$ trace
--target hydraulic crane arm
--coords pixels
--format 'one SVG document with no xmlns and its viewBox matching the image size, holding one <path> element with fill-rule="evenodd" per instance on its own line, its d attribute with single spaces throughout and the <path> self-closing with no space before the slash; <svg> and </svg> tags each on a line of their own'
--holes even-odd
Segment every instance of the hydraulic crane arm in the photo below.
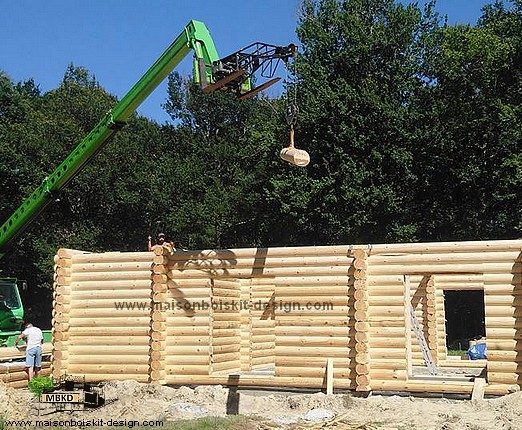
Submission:
<svg viewBox="0 0 522 430">
<path fill-rule="evenodd" d="M 231 89 L 240 95 L 254 95 L 251 82 L 252 75 L 264 64 L 269 65 L 282 59 L 286 61 L 295 54 L 295 46 L 281 47 L 272 47 L 268 54 L 263 51 L 245 56 L 239 51 L 221 61 L 209 32 L 202 22 L 191 20 L 183 31 L 141 78 L 111 111 L 106 115 L 65 159 L 20 206 L 0 227 L 0 258 L 6 253 L 12 243 L 52 200 L 55 195 L 103 148 L 126 123 L 131 115 L 150 94 L 185 57 L 192 50 L 194 54 L 194 79 L 200 85 L 204 92 L 211 92 L 218 89 Z M 233 58 L 243 58 L 234 64 Z"/>
</svg>

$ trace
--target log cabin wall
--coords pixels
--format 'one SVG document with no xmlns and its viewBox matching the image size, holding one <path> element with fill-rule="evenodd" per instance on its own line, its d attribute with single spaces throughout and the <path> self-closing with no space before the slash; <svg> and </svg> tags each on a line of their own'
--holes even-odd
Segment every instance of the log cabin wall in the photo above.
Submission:
<svg viewBox="0 0 522 430">
<path fill-rule="evenodd" d="M 414 368 L 425 365 L 417 337 L 412 330 L 409 309 L 410 304 L 436 366 L 448 366 L 444 309 L 444 290 L 483 289 L 485 298 L 485 320 L 488 352 L 486 393 L 503 394 L 520 388 L 522 371 L 521 258 L 522 241 L 506 241 L 270 248 L 192 251 L 91 254 L 59 249 L 57 260 L 67 258 L 69 267 L 62 279 L 56 272 L 53 374 L 79 374 L 91 379 L 129 379 L 171 384 L 227 384 L 324 388 L 329 381 L 336 388 L 364 391 L 395 390 L 470 393 L 473 387 L 472 382 L 417 378 Z M 148 303 L 143 309 L 114 309 L 115 303 Z M 327 362 L 333 363 L 333 373 L 327 372 Z"/>
</svg>

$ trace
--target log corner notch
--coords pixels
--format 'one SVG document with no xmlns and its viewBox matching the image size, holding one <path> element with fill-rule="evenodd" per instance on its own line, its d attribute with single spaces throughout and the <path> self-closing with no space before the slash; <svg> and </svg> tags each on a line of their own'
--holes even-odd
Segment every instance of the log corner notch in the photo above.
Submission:
<svg viewBox="0 0 522 430">
<path fill-rule="evenodd" d="M 51 327 L 52 339 L 52 356 L 51 373 L 54 378 L 57 379 L 66 374 L 68 365 L 69 327 L 71 295 L 71 285 L 72 259 L 75 254 L 85 254 L 89 252 L 63 248 L 59 248 L 54 258 L 53 306 Z"/>
<path fill-rule="evenodd" d="M 368 331 L 369 327 L 368 320 L 368 308 L 369 310 L 367 281 L 368 255 L 364 249 L 356 249 L 353 251 L 354 285 L 355 290 L 354 295 L 355 301 L 354 305 L 355 311 L 355 348 L 356 352 L 355 356 L 356 368 L 356 391 L 361 392 L 371 392 L 370 365 L 370 356 Z"/>
<path fill-rule="evenodd" d="M 168 256 L 171 251 L 164 247 L 158 247 L 154 249 L 154 255 L 153 262 L 151 266 L 151 282 L 149 344 L 149 382 L 157 384 L 166 384 L 166 378 L 165 363 L 166 355 L 166 342 L 167 308 L 165 304 L 167 300 L 168 286 L 167 282 L 168 260 Z"/>
</svg>

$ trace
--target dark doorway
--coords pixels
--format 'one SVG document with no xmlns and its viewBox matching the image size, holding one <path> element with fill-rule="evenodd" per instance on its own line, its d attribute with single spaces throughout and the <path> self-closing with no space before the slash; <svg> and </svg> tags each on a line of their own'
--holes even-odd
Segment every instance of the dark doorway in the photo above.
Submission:
<svg viewBox="0 0 522 430">
<path fill-rule="evenodd" d="M 453 350 L 467 350 L 469 346 L 469 340 L 481 338 L 485 335 L 484 291 L 456 291 L 444 290 L 445 302 L 446 330 L 447 344 L 448 349 Z"/>
</svg>

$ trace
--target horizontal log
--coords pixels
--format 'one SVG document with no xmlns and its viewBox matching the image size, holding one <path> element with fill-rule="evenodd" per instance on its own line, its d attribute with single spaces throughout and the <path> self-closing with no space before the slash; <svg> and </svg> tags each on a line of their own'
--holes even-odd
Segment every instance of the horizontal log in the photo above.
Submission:
<svg viewBox="0 0 522 430">
<path fill-rule="evenodd" d="M 81 291 L 90 292 L 88 291 L 96 292 L 104 290 L 114 290 L 122 292 L 137 290 L 150 290 L 151 284 L 150 276 L 142 279 L 134 279 L 110 281 L 98 282 L 100 281 L 86 281 L 84 280 L 71 282 L 71 287 L 75 293 L 79 293 Z"/>
<path fill-rule="evenodd" d="M 251 362 L 251 364 L 252 370 L 259 369 L 259 368 L 263 369 L 267 367 L 274 367 L 274 360 L 275 360 L 273 356 L 268 356 L 266 357 L 252 357 Z"/>
<path fill-rule="evenodd" d="M 285 377 L 308 378 L 318 378 L 325 377 L 326 372 L 326 368 L 293 367 L 276 367 L 275 372 L 275 377 Z M 355 371 L 348 370 L 335 368 L 334 366 L 333 371 L 333 377 L 339 379 L 354 379 L 356 375 Z"/>
<path fill-rule="evenodd" d="M 192 384 L 202 385 L 213 384 L 229 385 L 234 386 L 238 385 L 245 386 L 285 387 L 314 388 L 326 388 L 326 381 L 324 377 L 318 378 L 308 378 L 280 377 L 261 375 L 242 375 L 237 379 L 232 380 L 226 375 L 198 376 L 170 375 L 166 377 L 167 384 L 181 385 Z M 335 387 L 339 389 L 355 389 L 355 383 L 348 379 L 341 379 L 335 382 Z"/>
<path fill-rule="evenodd" d="M 266 259 L 273 257 L 332 255 L 353 256 L 352 246 L 324 246 L 272 248 L 249 248 L 230 250 L 179 251 L 169 258 L 173 261 L 191 259 L 218 259 L 227 261 L 231 259 L 251 258 Z M 466 252 L 518 251 L 521 247 L 521 242 L 517 240 L 501 240 L 497 241 L 473 241 L 451 242 L 414 243 L 402 244 L 382 244 L 362 245 L 361 249 L 368 251 L 370 260 L 375 255 L 390 253 L 444 253 L 455 252 L 459 253 Z"/>
<path fill-rule="evenodd" d="M 275 334 L 270 334 L 266 335 L 251 335 L 250 340 L 253 345 L 259 343 L 266 343 L 270 342 L 270 343 L 274 344 L 276 338 Z"/>
<path fill-rule="evenodd" d="M 350 346 L 354 347 L 356 342 L 355 339 L 350 339 L 347 337 L 339 337 L 317 336 L 308 336 L 291 336 L 277 337 L 276 342 L 278 347 L 283 346 L 301 346 L 306 347 L 310 346 L 319 347 L 338 347 L 342 348 Z"/>
<path fill-rule="evenodd" d="M 217 300 L 218 298 L 222 298 L 225 300 L 230 301 L 235 299 L 235 300 L 239 301 L 240 297 L 240 292 L 239 290 L 235 290 L 225 289 L 214 287 L 212 290 L 213 297 L 212 300 Z"/>
<path fill-rule="evenodd" d="M 208 376 L 211 372 L 211 368 L 209 364 L 203 365 L 199 365 L 193 364 L 195 365 L 182 364 L 184 365 L 169 365 L 165 368 L 167 375 L 188 375 L 192 376 L 203 375 Z"/>
<path fill-rule="evenodd" d="M 68 365 L 77 365 L 98 365 L 115 364 L 113 365 L 121 364 L 122 366 L 129 365 L 148 365 L 149 357 L 145 355 L 131 355 L 125 356 L 104 354 L 106 355 L 87 355 L 73 354 L 68 359 Z"/>
<path fill-rule="evenodd" d="M 434 253 L 413 254 L 401 255 L 372 255 L 369 260 L 373 271 L 376 266 L 387 265 L 408 265 L 406 264 L 414 265 L 431 264 L 435 265 L 452 263 L 457 264 L 467 263 L 516 262 L 520 253 L 517 249 L 516 251 L 502 251 L 490 252 L 478 251 L 474 252 Z"/>
<path fill-rule="evenodd" d="M 149 339 L 149 335 L 143 335 L 139 336 L 135 335 L 131 336 L 114 335 L 110 336 L 105 335 L 99 336 L 95 336 L 94 334 L 90 336 L 73 336 L 70 338 L 69 345 L 72 346 L 81 346 L 94 345 L 110 347 L 113 346 L 138 345 L 148 345 Z"/>
<path fill-rule="evenodd" d="M 351 329 L 347 326 L 321 326 L 317 327 L 311 326 L 278 326 L 274 328 L 277 339 L 280 339 L 286 336 L 321 336 L 330 337 L 334 336 L 339 337 L 347 337 L 351 335 L 355 335 L 355 330 Z"/>
<path fill-rule="evenodd" d="M 202 354 L 196 355 L 180 355 L 172 356 L 166 353 L 165 360 L 168 369 L 168 366 L 187 365 L 200 365 L 208 367 L 210 360 L 210 356 Z"/>
<path fill-rule="evenodd" d="M 280 288 L 317 288 L 322 289 L 328 287 L 339 287 L 346 288 L 352 285 L 353 281 L 347 273 L 336 276 L 323 275 L 317 276 L 282 276 L 270 278 L 263 278 L 253 279 L 251 288 L 256 289 L 258 284 L 263 285 L 269 279 L 271 284 L 277 289 Z"/>
<path fill-rule="evenodd" d="M 73 371 L 68 371 L 67 376 L 77 376 L 86 382 L 116 381 L 132 380 L 137 382 L 146 383 L 149 381 L 149 377 L 148 373 L 144 374 L 132 373 L 133 374 L 112 373 L 108 373 L 105 371 L 99 371 L 91 373 L 79 372 L 75 370 Z"/>
<path fill-rule="evenodd" d="M 70 336 L 79 337 L 88 337 L 92 336 L 94 337 L 107 336 L 110 340 L 113 336 L 116 337 L 120 336 L 131 337 L 148 336 L 150 330 L 148 326 L 138 327 L 127 327 L 123 326 L 103 327 L 90 327 L 74 326 L 69 329 Z"/>
<path fill-rule="evenodd" d="M 85 251 L 72 249 L 66 248 L 59 248 L 57 251 L 56 256 L 59 258 L 72 258 L 81 254 L 90 254 L 89 252 Z"/>
<path fill-rule="evenodd" d="M 522 308 L 518 307 L 504 306 L 486 306 L 485 311 L 486 319 L 490 317 L 505 317 L 516 318 L 520 319 L 522 316 Z"/>
<path fill-rule="evenodd" d="M 212 363 L 210 367 L 212 373 L 217 372 L 229 371 L 227 372 L 235 371 L 240 371 L 240 365 L 239 361 L 235 361 L 231 362 L 213 363 Z"/>
<path fill-rule="evenodd" d="M 356 350 L 344 347 L 316 347 L 312 346 L 308 347 L 284 346 L 279 346 L 276 342 L 275 351 L 276 359 L 279 357 L 317 357 L 340 358 L 344 358 L 355 357 L 355 351 Z"/>
<path fill-rule="evenodd" d="M 488 315 L 487 310 L 485 320 L 486 329 L 491 328 L 517 328 L 520 324 L 515 317 L 511 316 L 504 316 L 492 317 Z"/>
<path fill-rule="evenodd" d="M 70 280 L 71 283 L 75 282 L 90 281 L 99 281 L 100 283 L 105 281 L 128 280 L 138 280 L 151 279 L 151 270 L 136 270 L 134 271 L 108 272 L 90 272 L 86 273 L 74 272 Z"/>
<path fill-rule="evenodd" d="M 85 264 L 94 263 L 99 264 L 125 262 L 152 262 L 153 256 L 150 252 L 106 252 L 104 253 L 75 253 L 72 258 L 74 264 Z"/>
<path fill-rule="evenodd" d="M 142 365 L 130 364 L 69 364 L 68 368 L 68 372 L 72 374 L 78 373 L 82 374 L 97 373 L 107 373 L 108 375 L 129 374 L 148 374 L 149 370 L 149 365 L 147 364 Z"/>
<path fill-rule="evenodd" d="M 489 372 L 496 373 L 518 374 L 522 373 L 522 362 L 509 362 L 491 361 L 487 361 L 486 366 L 487 364 L 488 376 Z M 469 361 L 474 362 L 477 360 L 470 360 Z"/>
<path fill-rule="evenodd" d="M 118 309 L 114 307 L 110 308 L 94 308 L 74 309 L 66 316 L 66 320 L 70 318 L 73 319 L 77 318 L 81 319 L 88 318 L 92 318 L 96 319 L 101 318 L 109 318 L 114 317 L 121 318 L 144 317 L 150 318 L 150 310 L 147 305 L 144 309 Z M 54 319 L 58 322 L 62 322 L 55 316 Z"/>
<path fill-rule="evenodd" d="M 326 369 L 326 364 L 327 358 L 319 356 L 313 357 L 290 357 L 275 355 L 275 366 L 292 367 L 307 367 L 305 366 L 314 367 L 321 367 Z M 355 366 L 355 362 L 353 358 L 341 357 L 334 357 L 332 359 L 335 367 L 340 368 L 352 368 Z"/>
<path fill-rule="evenodd" d="M 25 345 L 21 345 L 18 347 L 4 347 L 0 348 L 0 361 L 7 361 L 12 359 L 21 358 L 25 358 L 26 350 Z M 50 354 L 52 351 L 52 342 L 46 342 L 42 344 L 42 354 Z"/>
<path fill-rule="evenodd" d="M 487 377 L 488 383 L 493 384 L 507 384 L 520 385 L 522 382 L 522 375 L 515 373 L 493 372 L 488 370 Z"/>
<path fill-rule="evenodd" d="M 207 334 L 208 335 L 194 336 L 184 336 L 168 337 L 166 342 L 168 347 L 183 346 L 194 346 L 196 347 L 204 345 L 209 345 L 210 341 L 211 341 L 211 337 Z"/>
<path fill-rule="evenodd" d="M 319 256 L 287 256 L 264 258 L 260 259 L 253 256 L 238 258 L 233 261 L 216 258 L 202 258 L 184 261 L 175 259 L 170 261 L 170 268 L 173 270 L 198 270 L 214 274 L 217 271 L 233 268 L 263 269 L 277 267 L 298 267 L 349 266 L 353 263 L 353 257 L 326 254 Z M 262 270 L 256 270 L 253 274 L 251 270 L 250 275 L 256 275 Z M 365 260 L 356 260 L 363 262 Z"/>
<path fill-rule="evenodd" d="M 377 265 L 372 262 L 372 274 L 387 274 L 391 275 L 396 274 L 428 274 L 432 273 L 436 274 L 441 273 L 513 273 L 521 273 L 521 264 L 513 261 L 507 262 L 498 262 L 470 263 L 438 264 L 430 263 L 410 265 L 404 264 L 395 264 Z"/>
<path fill-rule="evenodd" d="M 323 369 L 326 369 L 327 358 L 323 357 L 285 357 L 275 356 L 275 365 L 278 367 L 319 367 Z M 334 368 L 343 369 L 353 369 L 355 365 L 353 358 L 348 358 L 338 357 L 336 358 L 332 358 L 334 366 Z"/>
<path fill-rule="evenodd" d="M 204 288 L 193 288 L 175 289 L 169 288 L 168 293 L 169 301 L 182 302 L 186 300 L 193 302 L 206 302 L 210 303 L 211 292 L 210 289 Z"/>
<path fill-rule="evenodd" d="M 347 275 L 347 268 L 344 266 L 335 266 L 305 267 L 299 266 L 297 267 L 283 267 L 265 268 L 262 275 L 267 277 L 290 276 L 318 276 Z M 228 276 L 233 276 L 238 278 L 243 277 L 252 277 L 252 269 L 246 267 L 244 268 L 238 268 L 216 269 L 213 274 L 215 277 Z M 169 278 L 174 279 L 201 278 L 201 271 L 191 269 L 182 271 L 178 270 L 171 270 L 167 273 Z"/>
<path fill-rule="evenodd" d="M 202 277 L 193 279 L 185 279 L 169 278 L 167 281 L 167 285 L 169 289 L 177 289 L 181 290 L 190 289 L 201 289 L 206 290 L 206 289 L 210 290 L 212 283 L 210 278 L 205 276 L 206 277 Z"/>
<path fill-rule="evenodd" d="M 108 273 L 117 272 L 123 272 L 148 271 L 150 276 L 150 272 L 153 266 L 159 266 L 153 263 L 151 258 L 141 261 L 132 261 L 128 260 L 122 261 L 105 261 L 92 263 L 73 261 L 72 269 L 75 274 L 84 273 L 82 274 L 104 272 Z"/>
<path fill-rule="evenodd" d="M 495 328 L 486 326 L 486 337 L 488 340 L 522 340 L 522 322 L 521 326 L 516 328 Z"/>
<path fill-rule="evenodd" d="M 56 254 L 53 258 L 53 260 L 56 266 L 61 267 L 71 267 L 72 265 L 72 259 L 70 258 L 61 258 L 57 255 Z"/>
<path fill-rule="evenodd" d="M 125 346 L 115 345 L 108 349 L 106 346 L 95 346 L 91 345 L 87 346 L 81 346 L 69 345 L 69 354 L 71 355 L 75 354 L 82 355 L 118 355 L 122 356 L 133 355 L 143 355 L 148 356 L 149 352 L 149 345 L 127 345 Z"/>
<path fill-rule="evenodd" d="M 203 354 L 207 355 L 210 354 L 210 345 L 192 346 L 185 346 L 187 345 L 179 346 L 180 345 L 171 346 L 167 344 L 165 351 L 167 356 L 184 355 L 198 355 Z"/>
<path fill-rule="evenodd" d="M 114 317 L 100 318 L 71 318 L 69 325 L 76 327 L 123 327 L 126 325 L 129 327 L 148 327 L 150 322 L 150 317 L 146 316 L 132 317 L 126 317 L 112 316 Z M 115 312 L 116 316 L 118 314 Z"/>
<path fill-rule="evenodd" d="M 107 306 L 111 305 L 114 306 L 114 302 L 121 303 L 127 302 L 132 303 L 136 301 L 150 302 L 150 289 L 123 290 L 115 289 L 109 289 L 105 290 L 101 289 L 99 290 L 86 291 L 76 290 L 71 293 L 71 308 L 75 308 L 80 301 L 86 301 L 88 302 L 97 300 L 98 301 L 103 300 L 108 302 Z"/>
<path fill-rule="evenodd" d="M 291 314 L 287 315 L 278 315 L 276 322 L 275 320 L 276 327 L 290 327 L 294 326 L 311 327 L 348 327 L 350 322 L 349 323 L 349 318 L 345 315 L 334 317 L 316 316 L 318 317 L 305 317 L 301 318 L 295 317 Z"/>
<path fill-rule="evenodd" d="M 511 306 L 516 307 L 520 307 L 522 304 L 522 296 L 500 295 L 485 295 L 484 300 L 486 307 L 501 306 L 505 306 L 509 307 Z"/>
</svg>

